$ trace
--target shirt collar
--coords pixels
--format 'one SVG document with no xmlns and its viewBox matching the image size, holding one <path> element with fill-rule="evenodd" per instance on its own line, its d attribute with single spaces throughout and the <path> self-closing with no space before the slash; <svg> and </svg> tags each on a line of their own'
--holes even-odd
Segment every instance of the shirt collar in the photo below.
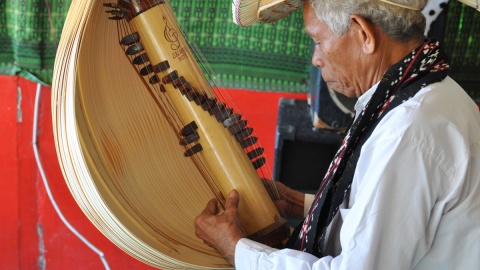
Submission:
<svg viewBox="0 0 480 270">
<path fill-rule="evenodd" d="M 359 97 L 354 107 L 355 113 L 355 120 L 362 111 L 364 109 L 374 93 L 380 82 L 379 82 L 372 86 L 372 87 Z"/>
</svg>

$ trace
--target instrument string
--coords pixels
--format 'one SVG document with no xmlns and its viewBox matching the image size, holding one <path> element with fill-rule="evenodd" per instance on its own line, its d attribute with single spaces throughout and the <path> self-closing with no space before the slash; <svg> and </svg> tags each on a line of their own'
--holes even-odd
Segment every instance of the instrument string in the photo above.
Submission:
<svg viewBox="0 0 480 270">
<path fill-rule="evenodd" d="M 189 37 L 188 32 L 183 29 L 179 26 L 184 36 L 187 43 L 204 73 L 211 85 L 215 97 L 219 98 L 223 102 L 229 107 L 233 108 L 236 113 L 243 115 L 243 113 L 217 75 L 217 74 L 209 63 L 207 59 L 201 51 L 197 44 Z M 267 163 L 266 163 L 258 169 L 257 172 L 262 179 L 271 179 L 268 183 L 272 183 L 265 185 L 270 196 L 274 200 L 279 200 L 280 196 L 273 179 L 272 179 L 269 167 Z M 261 156 L 261 148 L 262 150 L 261 143 L 257 142 L 244 150 L 246 151 L 252 151 L 257 156 Z M 242 128 L 241 132 L 244 136 L 246 131 Z M 255 137 L 256 136 L 255 131 L 250 136 Z M 281 214 L 285 217 L 285 212 Z"/>
<path fill-rule="evenodd" d="M 180 130 L 183 125 L 180 120 L 173 107 L 166 92 L 162 93 L 159 84 L 149 84 L 147 76 L 153 75 L 150 73 L 142 77 L 140 73 L 141 80 L 156 104 L 157 107 L 165 117 L 165 119 L 179 141 L 180 139 Z M 133 68 L 134 68 L 138 74 L 142 68 L 146 68 L 151 65 L 151 64 L 147 56 L 142 51 L 134 55 L 127 55 Z M 118 41 L 127 36 L 132 35 L 133 31 L 129 23 L 125 20 L 117 20 L 117 29 Z M 183 239 L 184 237 L 180 234 L 172 235 L 170 231 L 169 234 L 162 232 L 162 230 L 155 230 L 166 239 L 170 239 L 173 243 L 177 239 Z M 153 223 L 140 212 L 142 211 L 137 211 L 137 215 L 141 216 L 143 221 L 150 225 L 151 228 L 156 228 L 157 224 Z M 198 166 L 198 162 L 193 162 L 202 176 L 205 177 L 202 168 Z M 141 63 L 137 65 L 133 63 L 133 59 L 138 57 L 142 59 Z M 189 244 L 195 247 L 197 245 L 194 241 Z M 142 40 L 135 39 L 136 44 Z M 202 247 L 196 247 L 200 249 Z M 144 90 L 143 88 L 139 90 Z"/>
<path fill-rule="evenodd" d="M 194 54 L 195 54 L 198 64 L 202 66 L 202 70 L 205 70 L 205 75 L 209 80 L 212 86 L 215 96 L 217 97 L 229 107 L 233 109 L 233 111 L 242 115 L 243 113 L 230 94 L 228 89 L 223 84 L 214 70 L 195 42 L 189 38 L 187 34 L 184 32 L 185 37 L 188 44 Z M 248 148 L 251 149 L 252 147 L 254 151 L 260 153 L 259 150 L 261 146 L 258 142 Z M 252 133 L 253 137 L 256 135 Z"/>
<path fill-rule="evenodd" d="M 191 91 L 193 98 L 199 100 L 205 97 L 218 100 L 214 103 L 215 111 L 220 112 L 227 108 L 231 108 L 236 113 L 243 115 L 240 109 L 222 83 L 204 55 L 193 40 L 188 37 L 187 32 L 182 29 L 176 18 L 168 0 L 165 0 L 166 4 L 161 6 L 169 22 L 176 22 L 180 32 L 179 38 L 184 38 L 187 45 L 195 59 L 185 58 L 192 65 L 198 65 L 211 87 L 206 89 Z M 185 126 L 168 96 L 168 91 L 162 93 L 159 84 L 150 84 L 142 77 L 144 83 L 150 91 L 158 107 L 166 117 L 169 124 L 175 132 L 180 140 L 180 130 Z M 222 208 L 226 199 L 223 196 L 218 185 L 209 171 L 205 162 L 197 155 L 193 155 L 192 158 L 197 168 L 212 192 L 219 202 Z M 244 149 L 245 152 L 250 152 L 259 159 L 262 158 L 263 149 L 258 141 Z M 271 179 L 269 167 L 266 163 L 256 170 L 260 178 Z M 274 199 L 279 199 L 279 194 L 275 185 L 265 185 L 271 198 Z M 119 38 L 132 33 L 132 31 L 125 20 L 121 20 L 124 33 L 119 34 Z M 246 139 L 257 136 L 254 131 L 249 134 L 250 130 L 240 129 L 240 135 Z M 204 84 L 195 75 L 190 79 L 192 85 L 200 86 Z M 148 61 L 143 61 L 142 67 L 148 66 Z M 146 1 L 152 6 L 156 3 L 149 0 Z M 173 87 L 170 85 L 165 85 L 165 87 Z M 129 56 L 131 61 L 133 56 Z M 183 147 L 187 150 L 187 145 Z M 135 68 L 139 71 L 139 67 Z"/>
<path fill-rule="evenodd" d="M 168 91 L 162 91 L 161 88 L 163 83 L 159 77 L 160 81 L 161 82 L 152 84 L 147 81 L 142 75 L 142 81 L 154 99 L 158 107 L 166 119 L 179 141 L 181 140 L 181 129 L 187 125 L 181 120 L 181 118 L 174 106 Z M 219 203 L 221 208 L 224 209 L 225 200 L 208 169 L 207 169 L 205 164 L 198 155 L 190 156 L 194 165 L 204 180 L 210 190 Z M 139 55 L 143 59 L 141 66 L 144 68 L 152 64 L 148 58 L 143 53 Z M 130 31 L 126 31 L 127 35 L 132 33 L 128 23 L 124 20 L 122 20 Z M 164 235 L 165 238 L 172 239 L 173 242 L 175 238 L 169 235 Z M 149 6 L 153 6 L 154 3 L 148 0 Z M 184 145 L 183 148 L 185 152 L 189 145 Z M 163 87 L 169 88 L 171 85 L 164 85 Z M 195 247 L 195 241 L 190 244 Z M 135 67 L 139 73 L 140 68 Z M 141 40 L 137 40 L 136 42 L 141 42 Z M 159 74 L 154 73 L 157 77 Z"/>
<path fill-rule="evenodd" d="M 205 72 L 205 76 L 209 76 L 212 84 L 212 88 L 216 96 L 220 96 L 223 101 L 234 109 L 238 113 L 243 115 L 240 109 L 236 104 L 234 100 L 226 89 L 218 78 L 218 77 L 206 58 L 201 51 L 195 42 L 191 40 L 186 32 L 182 30 L 185 36 L 185 38 L 189 46 L 192 50 L 192 53 L 195 53 L 199 65 L 202 65 L 202 68 Z M 275 180 L 271 178 L 270 168 L 267 163 L 258 169 L 257 172 L 262 180 L 264 185 L 265 186 L 270 197 L 274 200 L 280 200 L 280 195 L 278 190 L 275 184 Z M 258 142 L 253 145 L 247 148 L 246 151 L 250 150 L 254 152 L 260 157 L 261 144 Z M 286 217 L 285 211 L 282 211 L 281 216 Z M 256 134 L 252 132 L 252 136 L 256 136 Z M 245 132 L 243 129 L 241 132 Z M 214 74 L 213 76 L 210 74 Z"/>
<path fill-rule="evenodd" d="M 153 85 L 146 82 L 145 78 L 142 77 L 142 80 L 147 88 L 150 89 L 150 93 L 152 94 L 157 105 L 164 115 L 169 116 L 166 119 L 171 127 L 172 129 L 176 131 L 176 136 L 180 139 L 179 135 L 180 125 L 175 119 L 178 119 L 178 116 L 170 103 L 164 98 L 161 95 L 155 94 L 160 92 L 161 90 L 159 86 Z M 119 27 L 116 28 L 120 29 L 120 28 L 124 31 L 121 33 L 119 33 L 119 39 L 124 37 L 133 33 L 133 32 L 127 23 L 123 20 L 122 20 Z M 142 54 L 138 56 L 143 60 L 141 65 L 145 69 L 148 65 L 148 59 Z M 140 68 L 136 67 L 133 63 L 134 56 L 129 56 L 130 61 L 135 69 L 139 72 Z M 140 42 L 140 40 L 136 40 L 136 42 Z M 151 91 L 152 87 L 155 91 Z"/>
<path fill-rule="evenodd" d="M 157 84 L 150 84 L 146 82 L 145 78 L 142 77 L 142 81 L 149 91 L 157 105 L 157 106 L 165 117 L 170 126 L 179 140 L 180 140 L 180 130 L 185 124 L 181 122 L 180 118 L 175 110 L 173 105 L 169 99 L 166 92 L 162 94 L 160 92 L 160 86 Z M 133 32 L 127 22 L 121 19 L 117 28 L 119 32 L 118 34 L 119 40 L 124 37 L 133 33 Z M 199 166 L 196 164 L 202 164 L 204 163 L 198 160 L 195 163 L 199 170 L 202 176 L 207 179 L 212 179 L 211 175 L 208 174 L 208 170 L 206 170 L 205 166 Z M 219 194 L 218 187 L 211 184 L 215 182 L 213 180 L 209 180 L 207 183 L 212 191 L 216 194 Z M 148 60 L 142 53 L 139 57 L 143 58 L 143 63 L 139 65 L 144 68 L 148 66 Z M 139 68 L 132 64 L 138 73 Z M 134 56 L 129 56 L 131 63 Z M 199 159 L 195 155 L 194 159 Z M 185 151 L 187 147 L 185 145 L 184 149 Z M 140 42 L 140 40 L 136 40 L 136 42 Z"/>
<path fill-rule="evenodd" d="M 222 208 L 224 209 L 225 199 L 221 192 L 219 187 L 214 180 L 214 178 L 207 168 L 206 164 L 198 155 L 194 155 L 190 157 L 194 160 L 194 163 L 197 168 L 207 184 Z M 173 10 L 171 9 L 170 5 L 167 5 L 166 8 L 167 9 L 165 14 L 168 18 L 169 22 L 170 21 L 176 22 L 176 19 L 173 14 Z M 194 98 L 200 98 L 197 92 L 193 90 Z M 195 80 L 195 85 L 200 85 L 200 82 Z M 173 106 L 169 101 L 169 106 L 173 108 Z M 192 59 L 188 59 L 188 61 L 192 62 Z M 180 125 L 185 126 L 184 123 Z M 176 132 L 179 133 L 179 130 Z M 169 93 L 164 93 L 167 94 Z"/>
</svg>

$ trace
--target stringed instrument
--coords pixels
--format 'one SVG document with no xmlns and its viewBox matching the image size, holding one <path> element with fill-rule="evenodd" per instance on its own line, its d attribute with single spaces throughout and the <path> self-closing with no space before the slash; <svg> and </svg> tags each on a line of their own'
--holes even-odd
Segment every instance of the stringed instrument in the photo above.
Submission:
<svg viewBox="0 0 480 270">
<path fill-rule="evenodd" d="M 244 229 L 249 238 L 273 246 L 278 246 L 289 237 L 290 227 L 277 211 L 258 173 L 266 161 L 251 127 L 211 75 L 200 67 L 197 60 L 201 58 L 193 53 L 179 27 L 168 0 L 120 0 L 114 3 L 103 1 L 77 0 L 72 2 L 59 46 L 55 67 L 52 97 L 52 106 L 56 148 L 65 179 L 75 199 L 87 216 L 105 236 L 126 252 L 150 265 L 162 268 L 227 268 L 231 267 L 219 254 L 195 236 L 193 221 L 212 197 L 216 197 L 222 209 L 226 194 L 237 188 L 241 198 L 239 211 Z"/>
</svg>

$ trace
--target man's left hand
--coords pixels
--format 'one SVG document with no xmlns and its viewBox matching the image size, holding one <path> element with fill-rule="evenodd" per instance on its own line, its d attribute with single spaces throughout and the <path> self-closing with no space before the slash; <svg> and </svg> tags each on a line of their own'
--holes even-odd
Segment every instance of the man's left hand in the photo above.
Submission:
<svg viewBox="0 0 480 270">
<path fill-rule="evenodd" d="M 213 199 L 209 201 L 206 207 L 199 216 L 196 217 L 195 222 L 195 230 L 196 236 L 215 249 L 221 254 L 234 266 L 234 260 L 235 248 L 238 241 L 245 236 L 241 224 L 238 211 L 239 195 L 236 190 L 232 190 L 226 200 L 225 209 L 224 214 L 218 215 L 217 199 Z"/>
</svg>

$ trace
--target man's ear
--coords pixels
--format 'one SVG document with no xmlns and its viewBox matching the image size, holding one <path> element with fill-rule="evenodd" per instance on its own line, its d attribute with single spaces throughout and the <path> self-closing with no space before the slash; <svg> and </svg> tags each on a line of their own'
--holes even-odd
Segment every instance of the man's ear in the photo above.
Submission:
<svg viewBox="0 0 480 270">
<path fill-rule="evenodd" d="M 354 33 L 361 44 L 363 52 L 366 54 L 372 54 L 376 49 L 376 31 L 374 25 L 370 22 L 361 16 L 357 14 L 350 15 L 351 28 L 355 30 Z"/>
</svg>

